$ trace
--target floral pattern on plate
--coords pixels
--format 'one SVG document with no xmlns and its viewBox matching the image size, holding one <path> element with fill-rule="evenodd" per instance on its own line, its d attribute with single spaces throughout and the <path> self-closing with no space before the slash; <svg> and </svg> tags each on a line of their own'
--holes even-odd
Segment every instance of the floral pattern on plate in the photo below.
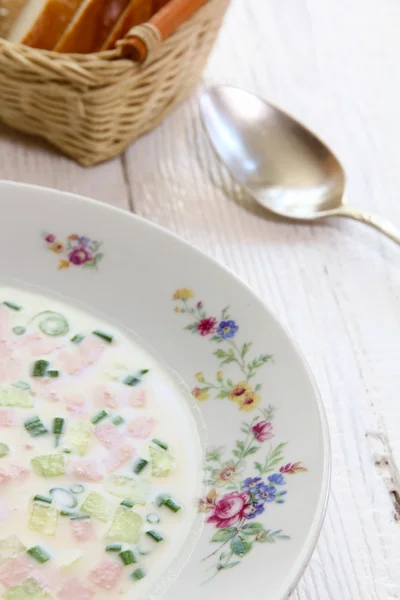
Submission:
<svg viewBox="0 0 400 600">
<path fill-rule="evenodd" d="M 46 234 L 43 236 L 48 248 L 48 249 L 59 256 L 58 270 L 66 269 L 72 266 L 81 266 L 87 268 L 97 268 L 100 261 L 103 259 L 104 255 L 100 250 L 102 243 L 85 236 L 74 234 L 69 235 L 66 240 L 61 241 L 53 234 Z"/>
<path fill-rule="evenodd" d="M 250 358 L 251 342 L 239 343 L 236 338 L 240 327 L 229 313 L 229 308 L 224 308 L 218 318 L 207 313 L 202 301 L 194 301 L 195 293 L 187 287 L 175 291 L 172 299 L 180 304 L 175 304 L 175 312 L 185 314 L 191 320 L 185 329 L 218 345 L 213 353 L 219 361 L 219 368 L 213 380 L 200 371 L 195 376 L 198 384 L 191 392 L 198 401 L 208 400 L 211 395 L 219 399 L 227 399 L 236 404 L 240 411 L 258 411 L 257 415 L 241 424 L 242 437 L 236 440 L 235 446 L 229 455 L 224 445 L 207 451 L 205 470 L 205 484 L 210 487 L 207 496 L 201 499 L 199 505 L 200 512 L 206 513 L 206 522 L 211 524 L 217 529 L 210 541 L 218 547 L 202 560 L 213 562 L 208 569 L 211 573 L 210 580 L 222 571 L 235 567 L 257 544 L 274 543 L 281 540 L 290 540 L 289 536 L 279 529 L 266 528 L 264 524 L 256 519 L 265 513 L 272 504 L 282 504 L 286 501 L 288 477 L 308 470 L 300 461 L 285 463 L 284 457 L 285 441 L 275 444 L 271 441 L 275 436 L 273 422 L 275 410 L 272 406 L 262 407 L 261 383 L 252 384 L 259 369 L 272 361 L 272 355 L 264 354 Z M 264 457 L 258 461 L 245 461 L 261 450 Z M 224 372 L 229 369 L 237 374 L 236 379 Z"/>
</svg>

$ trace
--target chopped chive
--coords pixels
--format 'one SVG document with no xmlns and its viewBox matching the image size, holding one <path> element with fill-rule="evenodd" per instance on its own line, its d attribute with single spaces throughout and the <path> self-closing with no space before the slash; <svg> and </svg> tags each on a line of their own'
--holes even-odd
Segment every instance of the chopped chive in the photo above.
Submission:
<svg viewBox="0 0 400 600">
<path fill-rule="evenodd" d="M 36 361 L 33 367 L 32 376 L 35 377 L 44 377 L 46 373 L 49 363 L 48 361 L 42 359 L 37 361 Z"/>
<path fill-rule="evenodd" d="M 172 512 L 177 513 L 182 507 L 178 504 L 171 498 L 168 498 L 164 501 L 163 505 L 169 508 Z"/>
<path fill-rule="evenodd" d="M 82 334 L 77 334 L 71 338 L 71 342 L 75 344 L 78 344 L 82 342 L 83 341 L 85 336 L 81 335 Z"/>
<path fill-rule="evenodd" d="M 133 508 L 134 504 L 131 500 L 125 499 L 120 504 L 128 508 Z"/>
<path fill-rule="evenodd" d="M 40 563 L 44 563 L 48 561 L 51 557 L 50 556 L 44 549 L 39 546 L 35 546 L 27 550 L 27 553 L 34 558 Z"/>
<path fill-rule="evenodd" d="M 84 486 L 80 484 L 76 484 L 70 487 L 70 491 L 74 494 L 80 494 L 84 492 Z"/>
<path fill-rule="evenodd" d="M 158 439 L 154 439 L 156 438 L 152 439 L 152 442 L 160 447 L 164 450 L 168 450 L 168 444 Z"/>
<path fill-rule="evenodd" d="M 72 517 L 71 515 L 71 520 L 86 520 L 91 518 L 90 515 L 73 515 Z"/>
<path fill-rule="evenodd" d="M 92 417 L 91 421 L 93 424 L 97 424 L 102 420 L 108 416 L 108 415 L 107 411 L 103 410 L 99 412 L 93 417 Z"/>
<path fill-rule="evenodd" d="M 72 518 L 74 515 L 75 514 L 71 511 L 65 510 L 61 510 L 60 512 L 60 516 L 68 517 Z"/>
<path fill-rule="evenodd" d="M 121 416 L 117 415 L 112 419 L 112 423 L 117 426 L 118 426 L 124 423 L 125 421 Z"/>
<path fill-rule="evenodd" d="M 24 390 L 29 390 L 31 386 L 27 383 L 23 381 L 19 381 L 17 382 L 13 384 L 12 383 L 13 387 Z"/>
<path fill-rule="evenodd" d="M 137 562 L 136 558 L 132 550 L 126 550 L 122 552 L 121 551 L 119 555 L 124 565 L 129 565 Z"/>
<path fill-rule="evenodd" d="M 48 432 L 47 428 L 45 427 L 39 417 L 33 417 L 29 419 L 24 423 L 25 428 L 32 437 L 38 437 L 42 435 L 47 434 Z"/>
<path fill-rule="evenodd" d="M 141 568 L 137 569 L 131 574 L 131 578 L 132 578 L 137 581 L 145 577 L 145 573 Z"/>
<path fill-rule="evenodd" d="M 112 343 L 113 339 L 114 339 L 113 336 L 106 333 L 102 331 L 98 330 L 94 330 L 92 333 L 98 337 L 109 343 Z"/>
<path fill-rule="evenodd" d="M 123 381 L 124 384 L 132 387 L 137 385 L 140 383 L 140 379 L 135 376 L 129 375 L 131 376 L 127 376 Z"/>
<path fill-rule="evenodd" d="M 149 371 L 149 369 L 144 369 L 140 371 L 140 374 L 143 375 L 147 374 Z"/>
<path fill-rule="evenodd" d="M 55 435 L 55 447 L 58 448 L 60 444 L 61 438 L 61 436 L 59 435 Z"/>
<path fill-rule="evenodd" d="M 160 522 L 160 517 L 155 513 L 148 513 L 150 514 L 146 515 L 146 519 L 149 523 L 154 524 Z"/>
<path fill-rule="evenodd" d="M 148 530 L 150 531 L 146 531 L 146 535 L 147 535 L 153 539 L 154 541 L 158 543 L 164 540 L 164 537 L 159 533 L 153 530 Z"/>
<path fill-rule="evenodd" d="M 146 467 L 149 463 L 146 459 L 140 458 L 137 462 L 133 470 L 134 470 L 134 473 L 137 474 L 141 473 Z"/>
<path fill-rule="evenodd" d="M 22 308 L 21 306 L 13 302 L 8 301 L 4 301 L 3 304 L 4 305 L 9 308 L 16 311 L 20 311 Z"/>
<path fill-rule="evenodd" d="M 67 454 L 71 454 L 71 450 L 67 448 L 66 448 L 62 450 L 62 452 Z"/>
<path fill-rule="evenodd" d="M 157 495 L 155 502 L 159 507 L 165 504 L 166 500 L 170 498 L 170 496 L 168 495 L 159 495 L 158 497 Z"/>
<path fill-rule="evenodd" d="M 48 370 L 47 372 L 47 376 L 51 378 L 55 378 L 59 377 L 59 373 L 60 374 L 58 370 Z"/>
<path fill-rule="evenodd" d="M 62 434 L 65 422 L 65 420 L 64 418 L 56 417 L 53 422 L 53 433 L 57 435 L 61 435 Z"/>
<path fill-rule="evenodd" d="M 111 544 L 106 546 L 106 552 L 119 552 L 122 550 L 122 546 L 119 544 Z"/>
<path fill-rule="evenodd" d="M 45 503 L 50 504 L 52 503 L 52 499 L 48 497 L 43 496 L 39 494 L 38 494 L 34 496 L 33 501 L 37 501 Z"/>
<path fill-rule="evenodd" d="M 26 328 L 22 326 L 16 326 L 12 328 L 13 333 L 16 335 L 22 335 L 26 332 Z"/>
</svg>

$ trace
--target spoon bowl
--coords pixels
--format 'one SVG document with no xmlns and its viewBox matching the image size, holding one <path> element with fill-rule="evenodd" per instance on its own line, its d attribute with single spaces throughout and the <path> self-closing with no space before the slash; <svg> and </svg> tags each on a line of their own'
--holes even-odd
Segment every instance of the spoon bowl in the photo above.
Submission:
<svg viewBox="0 0 400 600">
<path fill-rule="evenodd" d="M 344 196 L 346 181 L 342 166 L 332 152 L 311 132 L 287 114 L 258 97 L 238 88 L 227 86 L 217 86 L 206 91 L 201 97 L 201 113 L 204 126 L 214 149 L 234 177 L 262 206 L 283 217 L 300 220 L 310 220 L 331 216 L 351 217 L 372 225 L 400 244 L 400 234 L 392 225 L 381 218 L 346 206 Z"/>
</svg>

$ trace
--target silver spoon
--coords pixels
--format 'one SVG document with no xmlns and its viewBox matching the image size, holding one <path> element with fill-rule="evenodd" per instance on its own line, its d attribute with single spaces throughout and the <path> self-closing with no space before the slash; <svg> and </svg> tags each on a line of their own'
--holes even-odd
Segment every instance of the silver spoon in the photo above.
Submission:
<svg viewBox="0 0 400 600">
<path fill-rule="evenodd" d="M 206 131 L 217 154 L 226 165 L 234 177 L 262 206 L 283 217 L 300 220 L 311 220 L 334 216 L 352 218 L 372 226 L 400 244 L 400 232 L 391 223 L 380 217 L 358 209 L 347 206 L 345 198 L 345 176 L 342 166 L 329 149 L 314 135 L 291 117 L 258 97 L 240 89 L 228 86 L 217 86 L 206 91 L 201 98 L 201 114 Z"/>
</svg>

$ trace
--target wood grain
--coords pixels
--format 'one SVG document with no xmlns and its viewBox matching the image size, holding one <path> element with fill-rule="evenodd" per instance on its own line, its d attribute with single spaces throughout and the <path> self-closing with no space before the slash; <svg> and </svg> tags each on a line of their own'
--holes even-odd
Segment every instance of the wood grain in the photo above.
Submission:
<svg viewBox="0 0 400 600">
<path fill-rule="evenodd" d="M 333 469 L 332 492 L 325 524 L 315 555 L 292 597 L 296 600 L 394 600 L 400 598 L 400 543 L 399 506 L 395 495 L 400 493 L 400 404 L 399 399 L 400 249 L 380 235 L 355 222 L 335 220 L 310 226 L 287 223 L 270 216 L 239 190 L 215 158 L 204 137 L 198 118 L 197 97 L 193 97 L 156 130 L 135 144 L 121 159 L 88 171 L 17 134 L 3 133 L 0 142 L 0 177 L 38 183 L 85 194 L 134 211 L 173 230 L 238 272 L 258 293 L 295 335 L 313 370 L 324 399 L 332 437 Z M 232 83 L 262 95 L 291 112 L 326 140 L 343 162 L 348 176 L 348 198 L 352 203 L 380 213 L 400 225 L 400 67 L 400 5 L 397 0 L 361 0 L 329 2 L 325 0 L 234 0 L 203 84 Z"/>
</svg>

